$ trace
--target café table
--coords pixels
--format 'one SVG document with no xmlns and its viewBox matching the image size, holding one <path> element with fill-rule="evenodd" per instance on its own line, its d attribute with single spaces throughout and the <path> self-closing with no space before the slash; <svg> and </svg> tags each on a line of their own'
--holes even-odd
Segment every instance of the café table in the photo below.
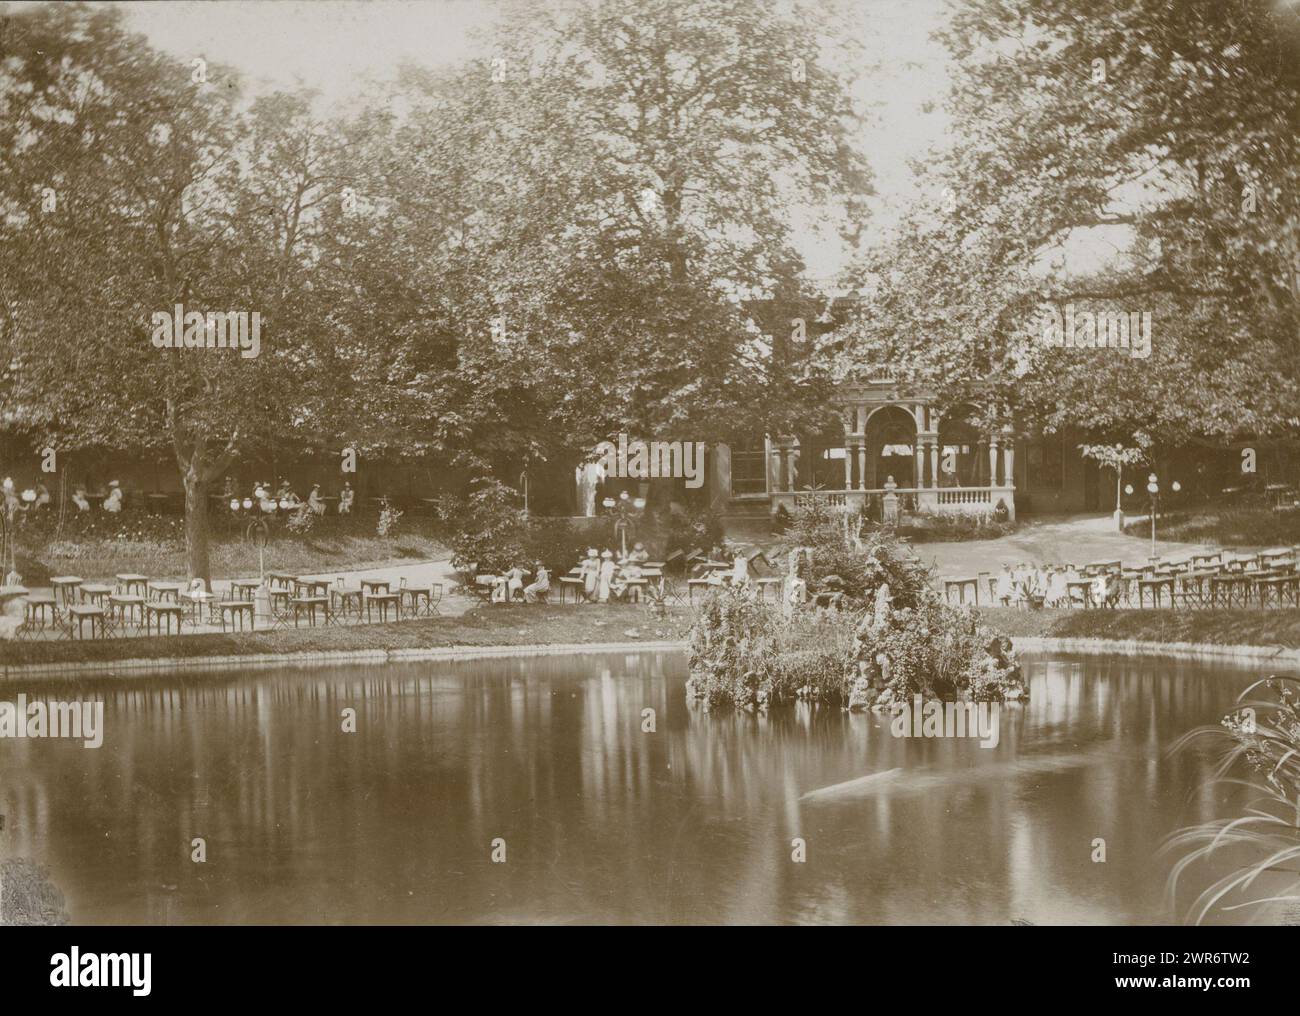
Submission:
<svg viewBox="0 0 1300 1016">
<path fill-rule="evenodd" d="M 1085 609 L 1094 606 L 1093 595 L 1094 580 L 1090 578 L 1071 580 L 1066 581 L 1068 603 L 1072 607 L 1075 602 L 1075 590 L 1081 591 L 1080 603 Z"/>
<path fill-rule="evenodd" d="M 119 593 L 108 596 L 108 612 L 110 622 L 124 630 L 128 624 L 133 624 L 138 630 L 143 627 L 145 619 L 144 608 L 146 601 L 143 595 Z"/>
<path fill-rule="evenodd" d="M 119 573 L 115 577 L 121 588 L 121 592 L 128 595 L 132 594 L 133 590 L 138 590 L 138 595 L 145 596 L 148 580 L 147 575 L 132 573 Z"/>
<path fill-rule="evenodd" d="M 1153 608 L 1160 608 L 1163 604 L 1163 590 L 1168 587 L 1171 608 L 1174 604 L 1174 590 L 1175 580 L 1173 576 L 1166 575 L 1139 579 L 1138 583 L 1139 593 L 1139 609 L 1144 608 L 1146 595 L 1148 590 L 1152 593 Z"/>
<path fill-rule="evenodd" d="M 78 588 L 82 604 L 90 601 L 93 605 L 102 607 L 106 598 L 113 593 L 113 589 L 107 585 L 95 583 L 84 583 Z"/>
<path fill-rule="evenodd" d="M 167 634 L 172 634 L 172 619 L 176 622 L 177 635 L 183 632 L 183 614 L 184 608 L 177 602 L 146 601 L 144 604 L 146 633 L 152 633 L 156 620 L 158 635 L 163 635 L 163 621 L 166 620 Z"/>
<path fill-rule="evenodd" d="M 964 576 L 944 579 L 944 603 L 950 603 L 953 590 L 957 592 L 959 605 L 965 603 L 964 593 L 965 587 L 969 585 L 972 589 L 973 602 L 978 605 L 979 599 L 978 590 L 979 578 L 975 577 Z"/>
<path fill-rule="evenodd" d="M 229 584 L 231 593 L 231 599 L 235 601 L 251 602 L 255 600 L 256 590 L 262 586 L 262 579 L 232 579 Z"/>
<path fill-rule="evenodd" d="M 162 581 L 149 581 L 146 586 L 149 601 L 159 601 L 168 600 L 175 603 L 179 603 L 179 596 L 182 584 Z"/>
<path fill-rule="evenodd" d="M 400 596 L 396 593 L 388 592 L 385 588 L 384 592 L 367 593 L 364 597 L 367 623 L 372 620 L 372 607 L 376 606 L 380 608 L 380 622 L 387 622 L 388 606 L 394 606 L 397 620 L 401 620 L 401 607 Z"/>
<path fill-rule="evenodd" d="M 50 581 L 57 602 L 64 605 L 69 605 L 73 600 L 73 591 L 82 584 L 84 580 L 78 576 L 52 576 Z"/>
<path fill-rule="evenodd" d="M 244 617 L 248 617 L 248 630 L 255 630 L 255 603 L 251 600 L 234 599 L 221 601 L 217 605 L 220 617 L 221 631 L 225 632 L 228 617 L 231 624 L 231 631 L 235 630 L 235 620 L 238 619 L 238 630 L 244 631 Z"/>
<path fill-rule="evenodd" d="M 330 580 L 305 577 L 297 577 L 292 580 L 292 586 L 295 591 L 300 593 L 306 591 L 307 596 L 324 597 L 330 585 Z"/>
<path fill-rule="evenodd" d="M 1211 604 L 1218 605 L 1220 597 L 1220 590 L 1223 590 L 1224 606 L 1232 606 L 1234 598 L 1238 599 L 1243 606 L 1248 603 L 1252 581 L 1252 577 L 1242 572 L 1229 572 L 1216 575 L 1210 578 L 1211 598 Z"/>
<path fill-rule="evenodd" d="M 271 572 L 266 574 L 269 589 L 287 591 L 291 589 L 298 576 L 290 573 Z"/>
<path fill-rule="evenodd" d="M 1178 575 L 1178 583 L 1182 590 L 1184 603 L 1191 599 L 1193 587 L 1197 604 L 1203 606 L 1212 604 L 1211 580 L 1220 574 L 1216 569 L 1193 569 Z"/>
<path fill-rule="evenodd" d="M 1300 605 L 1296 600 L 1300 594 L 1300 575 L 1292 574 L 1260 576 L 1253 581 L 1260 609 L 1267 607 L 1270 593 L 1276 594 L 1277 602 L 1279 607 L 1283 606 L 1289 593 L 1292 606 Z"/>
<path fill-rule="evenodd" d="M 385 579 L 363 579 L 359 579 L 359 584 L 363 592 L 370 594 L 382 593 L 385 594 L 389 593 L 391 585 L 391 580 Z M 477 580 L 481 583 L 483 576 L 479 576 Z"/>
</svg>

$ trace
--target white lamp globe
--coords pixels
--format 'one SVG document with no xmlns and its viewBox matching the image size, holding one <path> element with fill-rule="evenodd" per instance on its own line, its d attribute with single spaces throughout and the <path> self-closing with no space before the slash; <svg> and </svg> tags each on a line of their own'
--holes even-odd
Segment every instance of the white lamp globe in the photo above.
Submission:
<svg viewBox="0 0 1300 1016">
<path fill-rule="evenodd" d="M 1126 484 L 1124 488 L 1125 494 L 1130 495 L 1134 494 L 1134 489 L 1132 484 Z"/>
<path fill-rule="evenodd" d="M 230 501 L 230 507 L 232 511 L 237 511 L 240 507 L 240 501 L 236 498 L 232 498 Z"/>
<path fill-rule="evenodd" d="M 246 509 L 251 508 L 253 503 L 252 498 L 245 498 L 242 503 L 242 506 Z"/>
<path fill-rule="evenodd" d="M 1181 485 L 1179 481 L 1176 480 L 1172 482 L 1171 487 L 1172 491 L 1176 493 L 1181 490 Z"/>
</svg>

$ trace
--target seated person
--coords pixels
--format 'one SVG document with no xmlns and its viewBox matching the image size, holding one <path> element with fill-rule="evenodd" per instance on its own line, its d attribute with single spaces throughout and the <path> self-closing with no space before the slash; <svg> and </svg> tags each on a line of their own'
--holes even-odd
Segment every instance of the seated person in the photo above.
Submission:
<svg viewBox="0 0 1300 1016">
<path fill-rule="evenodd" d="M 86 492 L 84 486 L 77 485 L 71 498 L 79 511 L 90 511 L 90 504 L 86 496 Z"/>
<path fill-rule="evenodd" d="M 627 556 L 627 561 L 636 563 L 642 565 L 649 560 L 649 554 L 642 542 L 636 542 L 632 550 Z"/>
<path fill-rule="evenodd" d="M 36 499 L 33 507 L 40 508 L 49 504 L 51 500 L 51 496 L 47 488 L 42 482 L 38 482 L 35 487 L 36 495 Z"/>
<path fill-rule="evenodd" d="M 314 484 L 308 498 L 308 507 L 313 514 L 320 516 L 324 514 L 326 506 L 320 495 L 320 484 Z"/>
<path fill-rule="evenodd" d="M 340 496 L 339 509 L 338 507 L 339 514 L 350 514 L 354 499 L 355 493 L 348 482 L 345 482 L 341 491 Z"/>
<path fill-rule="evenodd" d="M 516 564 L 500 576 L 493 590 L 492 599 L 496 602 L 504 602 L 513 601 L 523 589 L 523 579 L 526 572 Z"/>
<path fill-rule="evenodd" d="M 112 513 L 118 513 L 122 510 L 123 500 L 123 495 L 118 481 L 114 480 L 109 483 L 109 493 L 104 502 L 103 507 L 105 511 Z"/>
<path fill-rule="evenodd" d="M 542 562 L 538 561 L 535 565 L 535 581 L 523 588 L 525 602 L 534 603 L 538 602 L 548 594 L 550 589 L 549 574 Z"/>
<path fill-rule="evenodd" d="M 1118 603 L 1120 588 L 1114 576 L 1107 572 L 1103 572 L 1094 577 L 1092 592 L 1094 604 L 1100 607 L 1114 607 Z"/>
<path fill-rule="evenodd" d="M 263 513 L 272 514 L 276 511 L 277 507 L 275 500 L 271 498 L 268 485 L 260 484 L 254 489 L 254 497 L 256 498 L 259 508 Z"/>
<path fill-rule="evenodd" d="M 1070 606 L 1070 594 L 1067 584 L 1067 576 L 1064 570 L 1054 567 L 1049 569 L 1045 599 L 1045 606 Z"/>
<path fill-rule="evenodd" d="M 733 567 L 730 577 L 731 582 L 733 586 L 742 587 L 748 584 L 749 580 L 749 568 L 747 559 L 739 550 L 734 553 Z"/>
<path fill-rule="evenodd" d="M 631 559 L 630 555 L 627 563 L 623 565 L 612 582 L 611 587 L 616 597 L 621 599 L 626 598 L 633 602 L 640 602 L 641 585 L 632 582 L 643 578 L 643 573 L 640 563 Z"/>
<path fill-rule="evenodd" d="M 281 483 L 277 496 L 277 502 L 280 502 L 291 508 L 299 506 L 301 502 L 297 495 L 293 491 L 287 479 Z"/>
</svg>

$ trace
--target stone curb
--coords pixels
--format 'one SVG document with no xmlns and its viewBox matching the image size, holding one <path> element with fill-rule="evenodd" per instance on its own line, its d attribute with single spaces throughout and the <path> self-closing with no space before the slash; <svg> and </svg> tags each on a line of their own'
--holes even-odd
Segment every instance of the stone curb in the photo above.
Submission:
<svg viewBox="0 0 1300 1016">
<path fill-rule="evenodd" d="M 1300 667 L 1300 650 L 1281 646 L 1230 645 L 1202 643 L 1180 642 L 1173 643 L 1136 640 L 1115 640 L 1096 638 L 1065 638 L 1017 636 L 1011 638 L 1014 649 L 1019 652 L 1107 653 L 1139 656 L 1161 656 L 1188 659 L 1219 659 L 1258 660 Z"/>
<path fill-rule="evenodd" d="M 467 646 L 288 653 L 98 661 L 5 665 L 0 680 L 10 681 L 23 678 L 58 676 L 75 677 L 87 675 L 129 672 L 187 671 L 196 672 L 272 666 L 335 665 L 370 662 L 452 661 L 488 658 L 538 656 L 591 653 L 683 650 L 687 643 L 679 641 L 636 641 L 595 643 Z"/>
</svg>

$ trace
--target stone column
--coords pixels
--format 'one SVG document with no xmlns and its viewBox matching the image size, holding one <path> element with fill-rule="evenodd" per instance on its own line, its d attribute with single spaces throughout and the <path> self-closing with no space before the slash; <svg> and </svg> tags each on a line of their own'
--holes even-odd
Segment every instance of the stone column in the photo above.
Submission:
<svg viewBox="0 0 1300 1016">
<path fill-rule="evenodd" d="M 865 434 L 861 434 L 858 439 L 857 449 L 858 467 L 858 490 L 867 490 L 866 471 L 867 462 L 866 449 Z"/>
<path fill-rule="evenodd" d="M 937 489 L 939 485 L 938 472 L 940 447 L 937 433 L 932 439 L 930 447 L 930 466 L 931 486 Z"/>
<path fill-rule="evenodd" d="M 1005 473 L 1004 486 L 1010 487 L 1014 487 L 1014 443 L 1008 437 L 1004 449 L 1004 465 Z"/>
<path fill-rule="evenodd" d="M 852 438 L 846 438 L 844 465 L 844 475 L 845 479 L 844 490 L 853 490 L 853 485 L 852 471 L 853 467 L 853 447 Z"/>
<path fill-rule="evenodd" d="M 924 488 L 925 458 L 925 446 L 926 440 L 919 432 L 916 437 L 915 454 L 915 465 L 914 486 L 918 488 Z"/>
<path fill-rule="evenodd" d="M 990 470 L 989 481 L 989 486 L 998 486 L 998 471 L 999 445 L 997 436 L 992 436 L 989 441 L 989 466 Z"/>
</svg>

